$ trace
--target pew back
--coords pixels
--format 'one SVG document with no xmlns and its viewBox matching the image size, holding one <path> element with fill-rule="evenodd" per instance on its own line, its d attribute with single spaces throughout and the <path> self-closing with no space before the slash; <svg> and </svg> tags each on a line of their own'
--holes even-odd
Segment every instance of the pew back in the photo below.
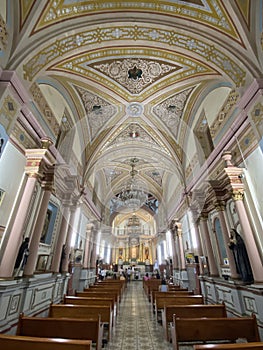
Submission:
<svg viewBox="0 0 263 350">
<path fill-rule="evenodd" d="M 118 291 L 113 291 L 103 290 L 97 290 L 91 289 L 84 292 L 77 291 L 75 292 L 75 296 L 80 297 L 113 297 L 117 307 L 118 307 L 119 301 L 119 295 Z"/>
<path fill-rule="evenodd" d="M 78 340 L 55 338 L 43 338 L 24 336 L 10 335 L 6 335 L 0 334 L 0 349 L 17 350 L 60 350 L 92 350 L 92 342 L 89 340 Z"/>
<path fill-rule="evenodd" d="M 169 334 L 169 325 L 173 320 L 173 315 L 180 318 L 198 318 L 205 317 L 214 318 L 214 317 L 218 318 L 227 317 L 226 309 L 224 304 L 212 305 L 213 304 L 207 305 L 203 305 L 164 305 L 164 309 L 162 311 L 162 323 L 164 331 L 165 339 L 168 340 L 170 339 Z"/>
<path fill-rule="evenodd" d="M 101 318 L 101 322 L 108 324 L 109 329 L 108 338 L 110 341 L 112 330 L 112 311 L 110 306 L 90 305 L 83 305 L 61 304 L 51 304 L 49 310 L 49 317 L 56 318 L 90 318 L 97 319 L 99 314 Z"/>
<path fill-rule="evenodd" d="M 83 305 L 102 305 L 110 306 L 113 311 L 115 306 L 114 302 L 114 298 L 106 297 L 82 297 L 68 296 L 64 296 L 64 301 L 63 299 L 64 304 Z"/>
<path fill-rule="evenodd" d="M 171 295 L 167 294 L 169 295 L 156 296 L 155 301 L 155 310 L 158 311 L 159 309 L 163 309 L 165 305 L 187 305 L 200 304 L 204 304 L 204 300 L 202 295 L 197 295 L 177 296 Z M 165 292 L 162 294 L 166 294 Z"/>
<path fill-rule="evenodd" d="M 196 345 L 194 346 L 194 350 L 239 350 L 262 350 L 263 348 L 263 342 L 251 342 L 247 343 L 243 343 L 225 344 L 214 344 L 200 345 Z"/>
<path fill-rule="evenodd" d="M 97 350 L 101 349 L 102 341 L 103 329 L 103 325 L 100 320 L 100 316 L 96 319 L 83 319 L 61 318 L 37 317 L 25 317 L 22 313 L 19 318 L 19 321 L 17 329 L 17 335 L 26 336 L 37 337 L 56 338 L 79 339 L 92 340 L 96 345 Z"/>
<path fill-rule="evenodd" d="M 173 346 L 174 350 L 179 350 L 179 342 L 200 341 L 212 341 L 223 340 L 235 342 L 239 338 L 246 338 L 248 342 L 260 341 L 256 317 L 224 318 L 178 318 L 174 315 L 171 329 Z"/>
</svg>

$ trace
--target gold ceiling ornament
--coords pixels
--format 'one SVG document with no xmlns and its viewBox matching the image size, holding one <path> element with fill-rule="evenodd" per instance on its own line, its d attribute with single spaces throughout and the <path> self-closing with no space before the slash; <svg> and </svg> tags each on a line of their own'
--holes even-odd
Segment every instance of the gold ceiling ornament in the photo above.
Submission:
<svg viewBox="0 0 263 350">
<path fill-rule="evenodd" d="M 62 0 L 48 0 L 43 12 L 40 15 L 33 30 L 32 34 L 52 25 L 56 25 L 62 21 L 68 21 L 73 19 L 80 20 L 86 15 L 90 17 L 94 15 L 102 14 L 104 16 L 111 12 L 115 14 L 115 18 L 118 18 L 118 11 L 131 12 L 131 16 L 135 11 L 143 16 L 150 11 L 152 13 L 164 16 L 164 21 L 166 16 L 173 17 L 177 22 L 178 19 L 193 22 L 191 26 L 203 25 L 208 26 L 213 29 L 231 37 L 236 41 L 240 41 L 240 36 L 229 15 L 225 7 L 222 5 L 221 0 L 205 0 L 185 1 L 183 5 L 174 1 L 152 1 L 148 0 L 143 2 L 139 1 L 116 1 L 112 0 L 100 1 L 95 1 L 91 0 L 87 2 L 79 1 L 75 1 L 74 5 L 70 2 Z M 116 37 L 122 34 L 118 31 L 116 31 Z M 244 14 L 243 6 L 239 6 Z"/>
<path fill-rule="evenodd" d="M 170 158 L 172 157 L 171 151 L 169 149 L 164 143 L 158 135 L 151 130 L 144 124 L 140 121 L 134 119 L 134 122 L 120 125 L 107 141 L 105 143 L 102 147 L 100 154 L 104 153 L 106 151 L 116 149 L 121 146 L 127 146 L 128 144 L 132 145 L 132 143 L 136 141 L 136 145 L 142 145 L 145 147 L 146 144 L 149 149 L 153 149 L 166 155 Z"/>
<path fill-rule="evenodd" d="M 110 63 L 104 62 L 106 63 L 98 64 L 94 65 L 94 68 L 103 73 L 126 89 L 132 94 L 138 94 L 142 92 L 145 88 L 154 83 L 159 79 L 169 74 L 182 68 L 179 66 L 175 66 L 168 64 L 165 62 L 159 62 L 155 60 L 144 59 L 138 58 L 126 58 L 121 60 L 116 60 Z"/>
<path fill-rule="evenodd" d="M 158 91 L 169 86 L 184 80 L 206 75 L 209 76 L 213 75 L 217 76 L 218 72 L 206 63 L 198 61 L 192 57 L 181 55 L 180 53 L 162 49 L 149 48 L 137 46 L 126 48 L 101 48 L 97 50 L 83 53 L 77 56 L 71 57 L 59 62 L 48 68 L 51 71 L 55 70 L 66 73 L 75 74 L 91 81 L 98 82 L 105 86 L 116 94 L 122 96 L 125 100 L 133 102 L 136 94 L 136 99 L 142 101 Z M 129 70 L 136 69 L 142 70 L 141 76 L 135 79 L 130 76 Z M 123 60 L 123 56 L 129 57 Z M 143 57 L 140 61 L 137 57 Z M 151 59 L 154 55 L 155 59 Z"/>
<path fill-rule="evenodd" d="M 129 42 L 137 45 L 138 40 L 142 40 L 150 46 L 159 44 L 168 49 L 176 49 L 176 54 L 179 55 L 181 50 L 185 50 L 189 53 L 186 57 L 182 56 L 186 63 L 191 53 L 191 60 L 198 59 L 199 64 L 191 69 L 196 76 L 205 74 L 203 71 L 199 72 L 199 68 L 203 68 L 202 62 L 207 62 L 206 67 L 212 66 L 217 68 L 217 75 L 220 75 L 220 71 L 227 75 L 237 86 L 242 86 L 245 81 L 246 73 L 235 60 L 228 55 L 218 46 L 205 40 L 180 31 L 175 31 L 174 28 L 169 29 L 161 26 L 154 30 L 151 25 L 140 25 L 128 24 L 122 27 L 113 26 L 97 28 L 96 27 L 90 28 L 83 32 L 77 33 L 68 33 L 67 36 L 56 37 L 38 52 L 34 52 L 30 59 L 23 65 L 24 74 L 24 78 L 30 81 L 34 79 L 39 72 L 44 69 L 52 71 L 52 69 L 64 71 L 68 71 L 75 74 L 88 77 L 92 80 L 100 81 L 98 73 L 93 77 L 95 72 L 91 72 L 85 65 L 86 60 L 80 57 L 74 58 L 74 64 L 65 60 L 76 52 L 76 35 L 81 35 L 82 40 L 77 51 L 89 48 L 91 44 L 103 46 L 118 42 L 119 45 Z M 116 29 L 120 28 L 120 35 L 116 40 Z M 153 31 L 157 32 L 158 35 L 153 36 Z M 181 79 L 177 75 L 175 82 Z"/>
</svg>

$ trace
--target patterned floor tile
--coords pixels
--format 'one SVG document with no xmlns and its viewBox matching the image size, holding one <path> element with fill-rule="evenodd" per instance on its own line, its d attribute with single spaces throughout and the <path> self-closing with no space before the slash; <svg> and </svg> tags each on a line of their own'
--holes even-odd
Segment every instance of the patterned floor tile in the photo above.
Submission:
<svg viewBox="0 0 263 350">
<path fill-rule="evenodd" d="M 164 340 L 162 326 L 156 322 L 156 319 L 152 312 L 150 304 L 143 290 L 142 282 L 138 281 L 135 281 L 128 284 L 127 289 L 120 305 L 120 310 L 113 333 L 111 342 L 104 346 L 104 350 L 172 350 L 172 345 Z"/>
</svg>

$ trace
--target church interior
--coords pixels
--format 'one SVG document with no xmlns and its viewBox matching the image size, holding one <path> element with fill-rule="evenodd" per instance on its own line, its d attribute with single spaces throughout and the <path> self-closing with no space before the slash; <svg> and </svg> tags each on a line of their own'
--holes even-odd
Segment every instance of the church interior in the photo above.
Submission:
<svg viewBox="0 0 263 350">
<path fill-rule="evenodd" d="M 167 283 L 201 296 L 206 304 L 224 304 L 229 318 L 255 317 L 261 342 L 263 335 L 263 121 L 263 0 L 147 0 L 143 1 L 85 0 L 0 0 L 0 335 L 16 335 L 21 314 L 31 317 L 46 317 L 52 304 L 60 304 L 65 296 L 73 296 L 102 282 L 119 281 L 124 275 L 127 296 L 119 303 L 127 304 L 126 314 L 118 316 L 117 323 L 127 338 L 114 344 L 109 340 L 102 346 L 114 350 L 180 349 L 159 337 L 158 308 L 153 316 L 146 296 L 150 289 L 150 280 L 164 279 Z M 148 314 L 155 326 L 147 326 L 151 332 L 152 345 L 143 342 L 144 319 Z M 124 328 L 125 318 L 138 333 L 132 342 L 130 333 Z M 135 312 L 139 318 L 136 322 L 130 316 Z"/>
</svg>

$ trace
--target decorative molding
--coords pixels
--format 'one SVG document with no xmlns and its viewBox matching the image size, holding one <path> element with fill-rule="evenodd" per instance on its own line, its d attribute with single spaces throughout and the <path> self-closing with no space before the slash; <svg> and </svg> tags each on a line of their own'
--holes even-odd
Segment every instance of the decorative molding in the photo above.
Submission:
<svg viewBox="0 0 263 350">
<path fill-rule="evenodd" d="M 150 134 L 147 130 L 142 127 L 139 123 L 134 122 L 129 124 L 124 124 L 117 129 L 116 131 L 107 142 L 102 149 L 101 153 L 107 149 L 107 150 L 115 147 L 119 147 L 122 143 L 124 145 L 129 143 L 131 144 L 136 138 L 136 144 L 140 144 L 142 142 L 147 145 L 147 147 L 155 149 L 161 152 L 166 154 L 171 158 L 171 153 L 161 140 L 155 135 Z M 137 136 L 135 139 L 133 135 Z"/>
<path fill-rule="evenodd" d="M 8 34 L 6 24 L 3 18 L 0 13 L 0 52 L 5 50 L 8 42 Z"/>
<path fill-rule="evenodd" d="M 40 110 L 45 120 L 45 121 L 56 137 L 57 136 L 58 136 L 60 128 L 59 124 L 52 110 L 48 104 L 37 83 L 33 83 L 30 88 L 30 91 L 32 95 L 34 102 L 36 103 Z"/>
<path fill-rule="evenodd" d="M 174 95 L 165 100 L 156 106 L 153 107 L 152 111 L 166 126 L 172 133 L 174 135 L 177 137 L 179 127 L 181 119 L 182 119 L 184 110 L 187 103 L 189 99 L 190 95 L 194 88 L 189 88 Z"/>
<path fill-rule="evenodd" d="M 84 107 L 86 113 L 86 117 L 89 123 L 91 135 L 91 139 L 94 139 L 95 136 L 97 136 L 98 131 L 102 131 L 109 120 L 115 116 L 117 112 L 117 107 L 111 104 L 104 99 L 82 88 L 75 85 L 75 89 L 76 89 L 80 97 Z"/>
<path fill-rule="evenodd" d="M 80 48 L 86 48 L 93 44 L 108 45 L 109 42 L 118 41 L 120 46 L 122 42 L 133 44 L 137 46 L 139 40 L 146 42 L 158 44 L 169 47 L 178 47 L 178 50 L 184 49 L 199 58 L 199 65 L 192 70 L 198 75 L 201 66 L 201 62 L 206 62 L 211 65 L 216 66 L 230 78 L 237 87 L 245 85 L 246 73 L 240 65 L 223 52 L 216 47 L 214 42 L 210 43 L 188 34 L 176 32 L 173 28 L 170 30 L 166 28 L 158 27 L 158 29 L 154 29 L 150 26 L 136 25 L 132 24 L 121 27 L 95 27 L 86 31 L 67 35 L 61 38 L 57 37 L 54 41 L 41 49 L 41 51 L 35 53 L 28 62 L 23 65 L 24 75 L 25 79 L 32 81 L 39 72 L 57 60 L 63 60 L 63 56 L 68 58 L 76 49 L 76 44 Z M 85 67 L 77 67 L 76 74 L 83 74 L 85 71 Z M 72 63 L 68 62 L 67 69 L 72 70 Z M 82 61 L 78 56 L 77 60 L 81 63 Z M 187 77 L 189 80 L 189 72 Z"/>
<path fill-rule="evenodd" d="M 38 21 L 33 31 L 38 31 L 48 26 L 56 24 L 61 21 L 76 19 L 80 22 L 80 18 L 77 17 L 86 15 L 91 16 L 102 12 L 107 13 L 112 10 L 117 16 L 118 11 L 125 12 L 131 11 L 141 13 L 145 17 L 145 12 L 149 13 L 150 12 L 155 14 L 172 16 L 175 18 L 183 20 L 192 21 L 194 26 L 203 23 L 221 32 L 230 36 L 236 40 L 239 40 L 239 35 L 229 16 L 219 0 L 213 0 L 185 1 L 183 7 L 180 2 L 170 1 L 168 5 L 166 1 L 149 1 L 145 2 L 131 1 L 108 1 L 100 2 L 92 0 L 87 3 L 75 1 L 74 6 L 70 3 L 63 2 L 59 2 L 56 0 L 49 1 L 49 2 L 44 11 L 40 16 Z"/>
<path fill-rule="evenodd" d="M 16 120 L 16 116 L 19 108 L 19 106 L 15 100 L 8 94 L 7 93 L 1 102 L 0 111 L 0 122 L 6 131 L 8 135 L 11 133 Z"/>
<path fill-rule="evenodd" d="M 211 126 L 210 127 L 210 131 L 212 138 L 215 138 L 217 134 L 221 131 L 226 121 L 228 121 L 232 114 L 234 109 L 235 109 L 239 98 L 239 94 L 236 90 L 232 90 L 223 106 L 219 112 L 215 120 Z"/>
<path fill-rule="evenodd" d="M 176 70 L 178 70 L 182 67 L 169 65 L 164 62 L 160 62 L 147 59 L 127 58 L 128 59 L 119 60 L 108 63 L 94 65 L 93 67 L 103 73 L 118 83 L 126 89 L 132 94 L 138 94 L 142 92 L 145 88 L 154 83 L 159 79 L 164 76 Z M 136 74 L 131 75 L 130 71 L 135 69 L 141 73 L 137 76 Z"/>
</svg>

